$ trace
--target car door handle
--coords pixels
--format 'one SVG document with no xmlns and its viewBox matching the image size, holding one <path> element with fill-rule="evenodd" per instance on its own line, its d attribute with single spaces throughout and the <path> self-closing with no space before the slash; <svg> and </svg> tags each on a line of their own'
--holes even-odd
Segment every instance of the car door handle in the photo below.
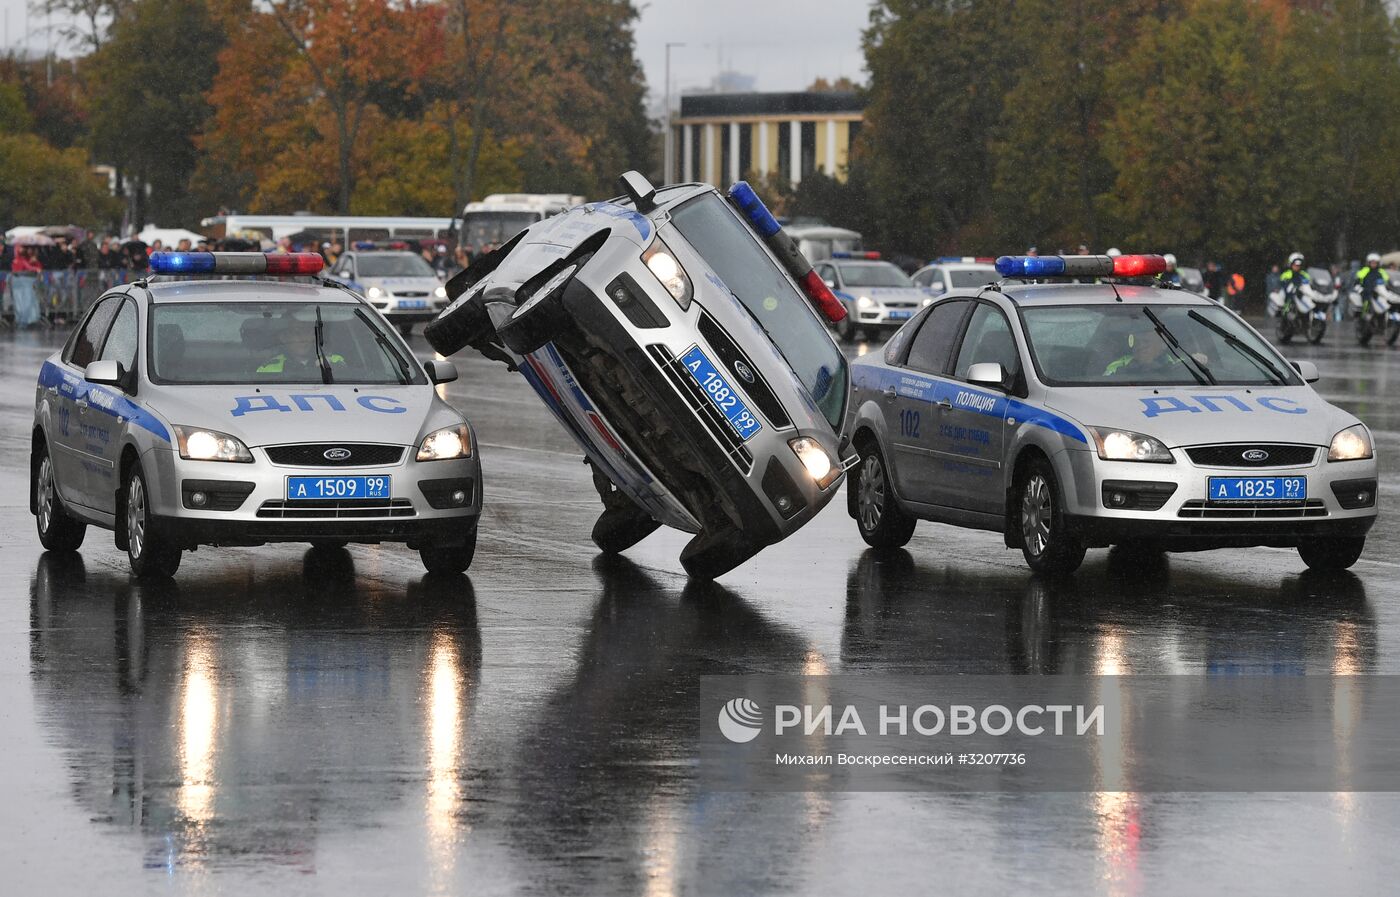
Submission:
<svg viewBox="0 0 1400 897">
<path fill-rule="evenodd" d="M 936 405 L 940 408 L 946 410 L 952 410 L 952 404 L 950 400 L 945 398 L 936 401 Z"/>
<path fill-rule="evenodd" d="M 892 400 L 897 397 L 897 392 L 895 388 L 891 386 L 884 389 L 883 391 L 884 397 L 888 400 Z"/>
<path fill-rule="evenodd" d="M 85 398 L 80 398 L 75 400 L 75 404 L 80 409 L 80 413 L 85 412 L 89 406 L 89 401 Z"/>
</svg>

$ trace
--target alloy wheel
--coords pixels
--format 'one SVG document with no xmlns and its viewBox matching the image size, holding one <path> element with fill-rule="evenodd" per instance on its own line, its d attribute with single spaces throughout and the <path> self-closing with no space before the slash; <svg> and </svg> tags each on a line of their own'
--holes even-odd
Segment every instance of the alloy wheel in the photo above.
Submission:
<svg viewBox="0 0 1400 897">
<path fill-rule="evenodd" d="M 36 500 L 38 523 L 41 533 L 47 534 L 52 524 L 55 500 L 52 464 L 50 458 L 46 454 L 39 465 Z"/>
<path fill-rule="evenodd" d="M 141 557 L 144 549 L 145 523 L 145 507 L 144 486 L 141 478 L 138 476 L 131 479 L 128 488 L 126 507 L 127 534 L 130 553 L 135 558 Z"/>
<path fill-rule="evenodd" d="M 1041 474 L 1035 474 L 1027 482 L 1023 490 L 1021 506 L 1021 529 L 1024 542 L 1032 554 L 1038 556 L 1044 553 L 1049 544 L 1051 534 L 1050 525 L 1052 514 L 1052 498 L 1049 484 Z"/>
<path fill-rule="evenodd" d="M 878 526 L 883 515 L 885 499 L 885 478 L 879 457 L 873 454 L 863 460 L 859 484 L 857 502 L 861 524 L 867 532 L 873 532 Z"/>
</svg>

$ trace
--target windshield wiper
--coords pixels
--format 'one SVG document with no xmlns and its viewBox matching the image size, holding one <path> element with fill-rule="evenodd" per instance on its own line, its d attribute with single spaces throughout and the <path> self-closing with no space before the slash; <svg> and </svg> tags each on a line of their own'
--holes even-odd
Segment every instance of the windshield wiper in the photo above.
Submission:
<svg viewBox="0 0 1400 897">
<path fill-rule="evenodd" d="M 356 308 L 353 313 L 368 326 L 382 352 L 396 365 L 400 384 L 409 384 L 413 378 L 407 363 L 387 339 L 382 332 L 361 309 Z"/>
<path fill-rule="evenodd" d="M 324 352 L 324 330 L 321 309 L 318 304 L 316 308 L 315 343 L 316 354 L 323 379 L 323 384 L 329 384 L 333 382 L 333 376 L 330 364 Z"/>
<path fill-rule="evenodd" d="M 1225 339 L 1227 343 L 1262 369 L 1272 378 L 1271 382 L 1275 385 L 1287 385 L 1288 379 L 1268 358 L 1235 335 L 1213 322 L 1194 309 L 1188 312 L 1189 317 L 1210 329 Z"/>
<path fill-rule="evenodd" d="M 1178 358 L 1192 373 L 1193 377 L 1202 384 L 1218 385 L 1217 379 L 1198 361 L 1186 351 L 1175 337 L 1155 313 L 1144 306 L 1143 313 L 1153 324 L 1158 335 Z"/>
</svg>

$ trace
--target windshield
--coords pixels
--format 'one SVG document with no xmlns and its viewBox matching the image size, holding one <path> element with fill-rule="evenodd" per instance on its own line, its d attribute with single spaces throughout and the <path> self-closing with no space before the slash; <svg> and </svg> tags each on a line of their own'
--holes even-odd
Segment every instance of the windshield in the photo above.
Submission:
<svg viewBox="0 0 1400 897">
<path fill-rule="evenodd" d="M 419 256 L 410 253 L 390 254 L 365 254 L 356 256 L 356 269 L 358 277 L 427 277 L 436 278 L 436 273 L 426 261 Z"/>
<path fill-rule="evenodd" d="M 994 268 L 989 267 L 985 269 L 955 269 L 947 271 L 954 289 L 974 288 L 987 285 L 998 280 L 998 276 Z"/>
<path fill-rule="evenodd" d="M 914 285 L 911 279 L 892 263 L 880 263 L 852 264 L 838 265 L 844 285 L 850 287 L 897 287 L 906 288 Z"/>
<path fill-rule="evenodd" d="M 222 384 L 307 383 L 389 384 L 426 382 L 420 367 L 372 315 L 356 304 L 301 302 L 235 302 L 213 303 L 158 303 L 152 307 L 150 374 L 155 382 L 175 384 Z"/>
<path fill-rule="evenodd" d="M 671 212 L 671 223 L 760 323 L 833 428 L 840 431 L 848 387 L 846 361 L 812 311 L 805 296 L 759 246 L 753 233 L 731 213 L 720 197 L 708 193 L 686 202 Z"/>
<path fill-rule="evenodd" d="M 1301 383 L 1291 367 L 1250 328 L 1221 307 L 1200 305 L 1114 305 L 1023 307 L 1021 314 L 1037 371 L 1043 383 L 1058 386 L 1181 385 L 1297 385 Z"/>
<path fill-rule="evenodd" d="M 542 219 L 541 213 L 526 211 L 475 211 L 463 213 L 462 230 L 459 242 L 476 250 L 481 250 L 486 244 L 493 243 L 502 244 L 527 227 Z"/>
</svg>

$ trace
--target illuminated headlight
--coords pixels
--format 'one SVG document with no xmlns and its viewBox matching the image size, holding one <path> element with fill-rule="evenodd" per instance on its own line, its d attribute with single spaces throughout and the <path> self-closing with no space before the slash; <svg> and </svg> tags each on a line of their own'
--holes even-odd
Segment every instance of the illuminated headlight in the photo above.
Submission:
<svg viewBox="0 0 1400 897">
<path fill-rule="evenodd" d="M 388 291 L 376 286 L 371 286 L 367 289 L 366 294 L 367 298 L 374 299 L 384 298 L 389 295 Z"/>
<path fill-rule="evenodd" d="M 1373 443 L 1368 429 L 1362 424 L 1356 424 L 1337 433 L 1332 439 L 1328 454 L 1328 461 L 1341 461 L 1369 459 L 1373 457 Z"/>
<path fill-rule="evenodd" d="M 253 459 L 248 449 L 241 440 L 221 432 L 178 425 L 174 427 L 180 457 L 187 460 L 251 463 Z"/>
<path fill-rule="evenodd" d="M 830 456 L 818 441 L 809 437 L 799 437 L 789 440 L 789 445 L 803 465 L 809 475 L 820 487 L 825 488 L 835 477 L 839 470 L 833 463 Z"/>
<path fill-rule="evenodd" d="M 648 268 L 682 309 L 688 309 L 693 293 L 691 282 L 679 263 L 658 238 L 642 257 Z"/>
<path fill-rule="evenodd" d="M 857 309 L 869 309 L 875 307 L 876 303 L 870 297 L 862 295 L 862 296 L 857 297 L 856 303 Z"/>
<path fill-rule="evenodd" d="M 466 423 L 437 430 L 429 434 L 422 442 L 415 459 L 420 462 L 466 458 L 471 457 L 471 440 L 470 431 Z"/>
<path fill-rule="evenodd" d="M 922 300 L 922 305 L 925 306 L 931 305 L 935 301 L 935 297 L 929 297 Z"/>
<path fill-rule="evenodd" d="M 1106 428 L 1090 427 L 1090 431 L 1095 439 L 1098 455 L 1102 460 L 1160 463 L 1175 463 L 1171 453 L 1162 442 L 1153 437 L 1139 433 Z"/>
<path fill-rule="evenodd" d="M 445 286 L 439 286 L 434 290 L 434 295 L 439 299 L 447 299 L 447 294 Z"/>
</svg>

